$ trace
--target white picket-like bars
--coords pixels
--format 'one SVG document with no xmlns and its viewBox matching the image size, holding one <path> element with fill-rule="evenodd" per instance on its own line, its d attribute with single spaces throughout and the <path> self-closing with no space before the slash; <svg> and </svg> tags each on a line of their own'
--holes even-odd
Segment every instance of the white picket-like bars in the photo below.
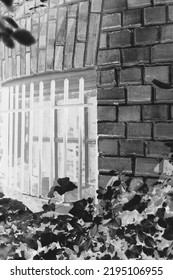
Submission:
<svg viewBox="0 0 173 280">
<path fill-rule="evenodd" d="M 42 81 L 33 83 L 11 86 L 6 86 L 2 88 L 2 104 L 0 113 L 3 115 L 2 138 L 3 158 L 2 156 L 4 179 L 4 184 L 16 189 L 18 191 L 25 194 L 41 197 L 46 197 L 49 190 L 58 178 L 67 177 L 77 185 L 78 189 L 62 197 L 66 200 L 73 200 L 88 196 L 92 196 L 95 192 L 95 188 L 97 184 L 97 155 L 96 110 L 97 106 L 96 101 L 96 90 L 85 90 L 85 86 L 84 79 L 80 77 L 77 91 L 71 91 L 68 78 L 64 80 L 64 88 L 61 93 L 57 92 L 57 87 L 55 79 L 45 83 Z"/>
</svg>

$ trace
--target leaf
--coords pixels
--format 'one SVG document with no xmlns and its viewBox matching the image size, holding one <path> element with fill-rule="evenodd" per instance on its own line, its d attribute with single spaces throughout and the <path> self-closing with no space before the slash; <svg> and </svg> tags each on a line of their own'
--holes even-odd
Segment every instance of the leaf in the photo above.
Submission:
<svg viewBox="0 0 173 280">
<path fill-rule="evenodd" d="M 173 86 L 169 83 L 165 83 L 160 81 L 156 79 L 155 78 L 152 82 L 158 87 L 164 89 L 171 89 L 172 87 Z"/>
<path fill-rule="evenodd" d="M 1 191 L 0 194 L 0 198 L 4 197 L 4 195 Z"/>
<path fill-rule="evenodd" d="M 148 256 L 152 256 L 154 252 L 154 249 L 152 248 L 143 247 L 143 252 Z"/>
<path fill-rule="evenodd" d="M 133 178 L 130 183 L 129 190 L 130 192 L 135 191 L 137 191 L 143 184 L 143 179 L 139 178 Z"/>
<path fill-rule="evenodd" d="M 79 246 L 75 245 L 73 247 L 74 250 L 78 255 L 79 251 Z"/>
<path fill-rule="evenodd" d="M 158 225 L 163 228 L 167 228 L 167 224 L 164 219 L 159 219 L 158 221 Z"/>
<path fill-rule="evenodd" d="M 90 230 L 90 236 L 93 237 L 95 236 L 98 230 L 98 225 L 95 224 Z"/>
<path fill-rule="evenodd" d="M 4 16 L 2 17 L 3 19 L 4 20 L 10 24 L 10 25 L 16 29 L 20 27 L 18 25 L 14 20 L 14 19 L 8 16 Z"/>
<path fill-rule="evenodd" d="M 141 200 L 141 197 L 139 195 L 135 195 L 128 203 L 124 204 L 123 209 L 123 211 L 128 210 L 128 211 L 132 211 L 136 209 L 136 208 L 139 204 Z"/>
<path fill-rule="evenodd" d="M 149 236 L 148 235 L 144 241 L 146 246 L 150 248 L 153 248 L 155 246 L 153 238 Z"/>
<path fill-rule="evenodd" d="M 2 36 L 2 40 L 6 47 L 11 48 L 11 49 L 14 48 L 15 45 L 13 40 L 10 36 L 5 33 L 3 33 Z"/>
<path fill-rule="evenodd" d="M 13 0 L 2 0 L 0 1 L 6 5 L 4 6 L 11 7 L 12 7 L 13 3 Z"/>
<path fill-rule="evenodd" d="M 24 29 L 16 29 L 18 30 L 14 31 L 12 35 L 15 40 L 19 43 L 26 46 L 30 46 L 35 43 L 36 43 L 36 40 L 35 39 L 30 32 Z"/>
<path fill-rule="evenodd" d="M 59 178 L 57 181 L 59 185 L 57 186 L 53 186 L 50 190 L 48 194 L 48 197 L 52 198 L 53 196 L 53 194 L 55 191 L 59 193 L 58 194 L 62 195 L 67 192 L 71 191 L 77 188 L 77 186 L 73 183 L 70 181 L 68 177 L 64 177 L 66 178 Z"/>
<path fill-rule="evenodd" d="M 161 236 L 167 240 L 173 240 L 173 230 L 168 230 L 170 229 L 166 230 L 165 230 L 163 235 Z"/>
</svg>

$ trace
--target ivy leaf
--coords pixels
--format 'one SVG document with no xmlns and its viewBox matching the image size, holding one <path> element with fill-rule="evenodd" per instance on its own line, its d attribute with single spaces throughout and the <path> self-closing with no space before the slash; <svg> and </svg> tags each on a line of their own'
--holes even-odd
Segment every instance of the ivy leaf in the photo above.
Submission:
<svg viewBox="0 0 173 280">
<path fill-rule="evenodd" d="M 143 252 L 148 256 L 152 256 L 154 252 L 154 249 L 152 248 L 143 247 Z"/>
<path fill-rule="evenodd" d="M 167 240 L 173 240 L 173 232 L 171 228 L 171 230 L 169 229 L 167 230 L 165 230 L 163 235 L 161 236 Z"/>
<path fill-rule="evenodd" d="M 6 47 L 11 48 L 11 49 L 14 48 L 15 44 L 14 45 L 14 41 L 8 34 L 4 33 L 2 35 L 2 40 Z"/>
<path fill-rule="evenodd" d="M 158 87 L 164 89 L 171 89 L 172 87 L 173 86 L 169 83 L 165 83 L 160 81 L 156 79 L 155 78 L 152 82 Z"/>
<path fill-rule="evenodd" d="M 158 221 L 158 225 L 163 228 L 167 228 L 167 224 L 164 219 L 159 219 Z"/>
<path fill-rule="evenodd" d="M 18 30 L 14 31 L 12 35 L 15 40 L 20 44 L 27 46 L 31 46 L 32 44 L 36 43 L 36 40 L 35 39 L 30 32 L 24 29 L 16 29 Z"/>
<path fill-rule="evenodd" d="M 98 225 L 95 224 L 90 230 L 90 236 L 93 237 L 95 236 L 98 230 Z"/>
<path fill-rule="evenodd" d="M 65 193 L 73 190 L 77 188 L 77 186 L 73 183 L 70 181 L 68 177 L 64 177 L 66 178 L 59 178 L 57 181 L 59 185 L 55 186 L 53 186 L 50 190 L 48 194 L 48 197 L 51 198 L 55 195 L 54 194 L 55 191 L 58 192 L 59 195 L 63 195 Z"/>
<path fill-rule="evenodd" d="M 136 209 L 137 205 L 139 205 L 140 201 L 141 201 L 141 197 L 139 195 L 135 195 L 128 203 L 124 204 L 123 209 L 123 211 L 128 210 L 128 211 L 132 211 Z"/>
<path fill-rule="evenodd" d="M 153 248 L 155 246 L 153 238 L 149 236 L 148 235 L 144 241 L 146 246 L 150 248 Z"/>
<path fill-rule="evenodd" d="M 3 4 L 9 8 L 12 7 L 13 3 L 13 0 L 1 0 L 2 3 L 5 3 Z"/>
<path fill-rule="evenodd" d="M 10 25 L 16 29 L 19 28 L 18 24 L 14 21 L 15 20 L 8 16 L 4 16 L 2 17 L 3 19 L 4 20 L 10 24 Z"/>
</svg>

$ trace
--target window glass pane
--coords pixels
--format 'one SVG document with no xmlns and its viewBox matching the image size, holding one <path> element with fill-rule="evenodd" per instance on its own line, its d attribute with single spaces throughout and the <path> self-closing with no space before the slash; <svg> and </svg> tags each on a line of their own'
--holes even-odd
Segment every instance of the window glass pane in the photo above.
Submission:
<svg viewBox="0 0 173 280">
<path fill-rule="evenodd" d="M 63 109 L 60 109 L 56 110 L 56 115 L 55 113 L 56 117 L 56 135 L 58 138 L 62 138 L 64 134 L 64 129 L 65 125 L 64 118 L 64 111 Z"/>
<path fill-rule="evenodd" d="M 69 108 L 68 111 L 68 134 L 67 134 L 69 138 L 78 138 L 79 136 L 79 116 L 78 109 L 74 107 L 73 108 Z"/>
<path fill-rule="evenodd" d="M 59 178 L 63 178 L 64 176 L 64 144 L 62 143 L 58 143 L 57 146 L 57 161 L 56 159 L 57 170 L 55 170 L 57 179 Z"/>
</svg>

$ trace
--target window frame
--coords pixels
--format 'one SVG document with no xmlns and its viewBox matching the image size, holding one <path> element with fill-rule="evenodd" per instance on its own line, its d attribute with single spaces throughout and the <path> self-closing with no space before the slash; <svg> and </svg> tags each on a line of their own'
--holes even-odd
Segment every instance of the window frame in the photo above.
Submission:
<svg viewBox="0 0 173 280">
<path fill-rule="evenodd" d="M 24 139 L 23 130 L 26 119 L 25 114 L 28 110 L 29 114 L 30 122 L 33 122 L 33 114 L 32 109 L 34 102 L 35 95 L 34 94 L 34 84 L 39 84 L 39 105 L 43 106 L 43 92 L 44 94 L 43 82 L 38 81 L 43 80 L 51 84 L 51 89 L 50 100 L 51 104 L 54 104 L 54 110 L 52 110 L 52 120 L 51 125 L 53 133 L 55 133 L 54 129 L 55 127 L 55 115 L 58 111 L 58 107 L 64 107 L 65 115 L 67 115 L 68 107 L 72 104 L 68 104 L 69 84 L 70 82 L 70 90 L 76 92 L 78 86 L 80 94 L 79 97 L 79 105 L 75 104 L 74 106 L 80 106 L 81 114 L 88 108 L 88 104 L 85 104 L 84 95 L 84 90 L 96 90 L 96 70 L 90 70 L 88 71 L 83 71 L 71 73 L 56 73 L 44 75 L 40 75 L 32 79 L 30 77 L 18 79 L 3 84 L 3 88 L 6 95 L 9 94 L 10 102 L 6 100 L 3 106 L 10 106 L 8 112 L 2 111 L 2 112 L 7 114 L 6 119 L 8 125 L 13 122 L 13 114 L 14 116 L 15 124 L 18 123 L 19 113 L 20 111 L 22 120 L 21 129 L 22 133 L 21 138 Z M 50 136 L 51 148 L 51 157 L 53 160 L 55 168 L 51 168 L 51 175 L 52 181 L 49 186 L 53 185 L 53 179 L 56 178 L 57 160 L 58 159 L 54 158 L 55 154 L 56 145 L 59 140 L 55 135 Z M 42 134 L 43 114 L 43 110 L 39 110 L 39 121 L 41 121 L 38 143 L 39 143 L 39 172 L 42 172 L 42 152 L 43 138 Z M 64 81 L 64 104 L 55 106 L 55 91 L 55 83 L 49 82 L 56 78 L 56 82 L 58 85 L 58 89 L 56 89 L 56 94 L 63 92 L 63 85 L 62 81 Z M 16 133 L 17 128 L 13 128 L 13 125 L 10 125 L 11 135 L 13 134 L 12 130 L 15 130 L 14 147 L 14 174 L 17 174 L 17 155 L 16 157 L 17 149 L 17 138 L 18 132 Z M 4 153 L 9 153 L 10 157 L 6 163 L 6 167 L 8 166 L 8 162 L 13 162 L 12 148 L 12 144 L 10 141 L 14 141 L 10 137 L 9 141 L 9 146 Z M 32 161 L 33 131 L 30 131 L 29 136 L 29 159 L 31 163 Z M 83 139 L 81 135 L 79 143 L 80 151 L 84 142 L 86 147 L 93 143 L 93 139 Z M 22 86 L 22 110 L 18 109 L 19 104 L 17 103 L 19 99 L 19 86 Z M 40 178 L 43 179 L 42 175 L 39 173 L 39 197 L 40 197 L 42 185 Z M 82 188 L 78 188 L 78 199 L 82 199 Z M 30 85 L 29 96 L 27 92 L 26 86 L 30 80 L 33 80 Z M 63 142 L 67 147 L 67 135 L 63 135 Z M 29 107 L 27 110 L 25 101 L 29 97 Z M 21 170 L 24 170 L 24 160 L 21 159 Z M 24 172 L 21 172 L 21 182 L 24 182 Z M 29 178 L 32 179 L 32 168 L 30 168 Z M 82 176 L 80 176 L 79 185 L 82 185 Z M 12 177 L 10 174 L 8 183 L 12 185 L 10 181 Z M 97 185 L 97 180 L 98 174 L 95 175 L 96 181 L 95 187 Z M 97 136 L 95 140 L 96 150 L 97 148 Z M 14 178 L 14 183 L 17 184 L 17 178 Z M 97 158 L 96 161 L 96 170 L 98 173 L 97 162 Z M 81 123 L 79 123 L 80 133 L 81 134 Z M 21 157 L 24 159 L 23 148 Z M 6 136 L 10 132 L 6 129 Z M 29 182 L 29 186 L 31 186 L 33 182 Z M 76 82 L 80 80 L 79 86 Z M 22 139 L 21 146 L 24 144 Z M 29 190 L 29 196 L 32 192 Z M 97 104 L 93 105 L 97 108 Z M 65 158 L 63 162 L 67 162 Z M 68 176 L 64 173 L 64 177 Z M 33 128 L 33 123 L 30 127 Z M 9 113 L 9 118 L 7 121 L 8 115 Z M 15 98 L 15 104 L 13 103 Z M 81 157 L 79 161 L 82 161 Z M 79 166 L 82 166 L 80 162 Z M 87 127 L 83 126 L 87 129 Z"/>
</svg>

